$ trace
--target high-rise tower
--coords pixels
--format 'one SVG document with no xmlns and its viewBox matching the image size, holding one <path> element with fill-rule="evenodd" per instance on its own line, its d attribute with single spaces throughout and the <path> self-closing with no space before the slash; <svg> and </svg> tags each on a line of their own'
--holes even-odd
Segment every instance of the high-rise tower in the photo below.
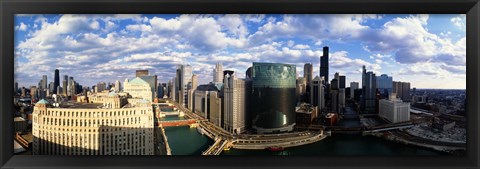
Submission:
<svg viewBox="0 0 480 169">
<path fill-rule="evenodd" d="M 57 90 L 59 85 L 60 85 L 59 74 L 59 70 L 57 69 L 55 69 L 54 82 L 53 93 L 57 94 Z"/>
<path fill-rule="evenodd" d="M 324 77 L 323 78 L 325 83 L 328 83 L 329 81 L 329 77 L 328 79 L 329 73 L 329 55 L 329 48 L 330 47 L 327 46 L 323 47 L 323 55 L 320 59 L 320 78 Z"/>
<path fill-rule="evenodd" d="M 216 83 L 222 83 L 223 81 L 223 65 L 221 63 L 217 63 L 215 68 L 213 70 L 213 82 Z"/>
</svg>

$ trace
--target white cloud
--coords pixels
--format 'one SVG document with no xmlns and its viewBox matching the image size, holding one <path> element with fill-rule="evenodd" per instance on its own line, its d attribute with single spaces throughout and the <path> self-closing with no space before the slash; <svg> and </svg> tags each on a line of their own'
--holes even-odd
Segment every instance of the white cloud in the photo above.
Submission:
<svg viewBox="0 0 480 169">
<path fill-rule="evenodd" d="M 460 14 L 459 16 L 455 17 L 450 20 L 454 25 L 460 29 L 465 31 L 466 29 L 466 15 L 464 14 Z"/>
<path fill-rule="evenodd" d="M 19 26 L 18 24 L 15 28 L 15 30 L 26 31 L 27 29 L 27 25 L 22 22 L 21 22 Z"/>
</svg>

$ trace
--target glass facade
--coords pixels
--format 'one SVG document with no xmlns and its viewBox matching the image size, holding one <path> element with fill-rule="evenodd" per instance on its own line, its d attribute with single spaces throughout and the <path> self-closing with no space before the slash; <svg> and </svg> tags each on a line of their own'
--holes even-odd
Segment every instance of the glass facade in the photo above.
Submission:
<svg viewBox="0 0 480 169">
<path fill-rule="evenodd" d="M 295 108 L 296 100 L 295 96 L 296 84 L 296 69 L 294 65 L 275 63 L 259 63 L 253 62 L 252 83 L 252 97 L 251 101 L 252 119 L 252 128 L 258 133 L 274 133 L 278 132 L 291 131 L 295 123 Z"/>
</svg>

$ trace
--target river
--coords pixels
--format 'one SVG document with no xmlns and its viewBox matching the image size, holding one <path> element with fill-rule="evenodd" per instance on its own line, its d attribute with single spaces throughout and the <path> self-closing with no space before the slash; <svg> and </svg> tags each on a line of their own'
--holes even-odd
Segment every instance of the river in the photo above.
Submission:
<svg viewBox="0 0 480 169">
<path fill-rule="evenodd" d="M 277 152 L 273 152 L 265 150 L 247 150 L 231 149 L 223 152 L 221 155 L 321 155 L 393 155 L 443 155 L 447 154 L 429 149 L 414 146 L 410 146 L 386 140 L 372 136 L 364 136 L 357 134 L 335 134 L 330 137 L 318 142 L 302 146 L 287 148 L 285 150 Z M 190 128 L 186 125 L 181 127 L 166 127 L 165 130 L 173 155 L 199 155 L 214 142 L 207 137 L 201 134 L 194 128 Z M 352 127 L 360 125 L 357 119 L 344 119 L 338 125 Z M 162 120 L 171 120 L 184 119 L 177 117 L 166 117 Z"/>
</svg>

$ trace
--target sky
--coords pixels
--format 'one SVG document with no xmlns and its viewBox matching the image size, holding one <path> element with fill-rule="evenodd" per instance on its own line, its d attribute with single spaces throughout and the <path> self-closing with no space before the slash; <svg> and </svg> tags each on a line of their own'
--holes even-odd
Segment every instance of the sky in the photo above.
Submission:
<svg viewBox="0 0 480 169">
<path fill-rule="evenodd" d="M 26 87 L 38 84 L 43 75 L 48 75 L 48 83 L 53 82 L 54 70 L 59 68 L 61 81 L 64 75 L 73 76 L 76 81 L 84 86 L 92 86 L 100 82 L 112 82 L 135 78 L 135 69 L 148 69 L 150 73 L 158 76 L 159 82 L 166 83 L 175 76 L 176 64 L 190 64 L 201 85 L 213 81 L 213 70 L 216 63 L 222 63 L 225 70 L 235 70 L 237 77 L 244 78 L 246 69 L 254 62 L 267 62 L 295 64 L 299 78 L 303 76 L 303 67 L 305 63 L 312 63 L 314 68 L 314 76 L 319 75 L 319 58 L 323 55 L 322 48 L 327 45 L 330 50 L 329 75 L 331 80 L 336 72 L 346 76 L 347 88 L 352 81 L 361 82 L 361 71 L 362 65 L 377 75 L 386 74 L 393 77 L 394 81 L 410 82 L 412 88 L 466 89 L 466 14 L 434 14 L 430 15 L 394 14 L 381 15 L 343 14 L 328 15 L 322 14 L 294 15 L 235 14 L 223 15 L 178 15 L 174 14 L 142 15 L 138 14 L 114 15 L 15 15 L 15 81 Z"/>
</svg>

